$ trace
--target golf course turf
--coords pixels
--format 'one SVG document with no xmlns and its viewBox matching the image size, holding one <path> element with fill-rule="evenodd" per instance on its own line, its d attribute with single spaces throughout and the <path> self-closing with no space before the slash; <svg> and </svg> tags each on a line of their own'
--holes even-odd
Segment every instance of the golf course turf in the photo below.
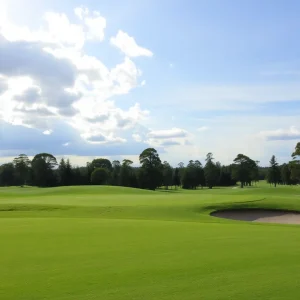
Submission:
<svg viewBox="0 0 300 300">
<path fill-rule="evenodd" d="M 300 211 L 300 186 L 281 186 L 273 188 L 261 182 L 256 187 L 241 189 L 224 188 L 189 190 L 166 190 L 150 191 L 118 187 L 94 186 L 48 188 L 21 187 L 0 188 L 0 300 L 31 300 L 52 299 L 61 300 L 116 299 L 146 300 L 251 299 L 270 299 L 275 300 L 300 299 L 300 225 L 258 223 L 224 219 L 211 216 L 214 211 L 230 209 L 275 209 Z"/>
</svg>

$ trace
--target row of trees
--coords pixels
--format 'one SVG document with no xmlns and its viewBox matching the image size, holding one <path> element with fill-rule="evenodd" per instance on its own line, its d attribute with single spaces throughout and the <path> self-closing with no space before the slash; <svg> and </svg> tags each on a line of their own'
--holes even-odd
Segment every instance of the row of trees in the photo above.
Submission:
<svg viewBox="0 0 300 300">
<path fill-rule="evenodd" d="M 291 162 L 279 166 L 274 155 L 272 156 L 269 168 L 259 168 L 259 161 L 255 161 L 243 154 L 238 154 L 231 165 L 225 166 L 220 163 L 215 161 L 212 153 L 207 154 L 204 167 L 199 160 L 190 160 L 186 167 L 181 161 L 175 169 L 166 161 L 162 162 L 157 151 L 153 148 L 146 149 L 139 155 L 140 167 L 133 167 L 133 161 L 125 159 L 121 162 L 116 160 L 112 162 L 108 159 L 102 158 L 95 159 L 84 167 L 73 167 L 68 159 L 63 159 L 58 163 L 56 159 L 52 154 L 46 153 L 42 153 L 35 155 L 31 162 L 25 154 L 21 154 L 10 163 L 0 166 L 0 185 L 4 186 L 17 185 L 32 185 L 41 187 L 98 184 L 121 186 L 149 189 L 153 190 L 159 187 L 163 186 L 167 189 L 173 186 L 177 187 L 181 186 L 186 189 L 193 189 L 207 187 L 211 189 L 215 186 L 233 186 L 239 181 L 242 187 L 251 185 L 261 179 L 267 179 L 270 184 L 297 184 L 300 180 L 300 143 L 298 143 L 292 155 L 293 159 Z"/>
</svg>

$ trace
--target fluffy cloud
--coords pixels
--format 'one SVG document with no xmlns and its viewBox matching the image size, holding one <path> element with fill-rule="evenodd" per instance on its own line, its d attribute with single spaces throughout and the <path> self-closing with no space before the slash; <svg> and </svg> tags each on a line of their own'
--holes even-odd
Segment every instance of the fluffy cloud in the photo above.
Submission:
<svg viewBox="0 0 300 300">
<path fill-rule="evenodd" d="M 137 142 L 142 142 L 142 138 L 140 134 L 134 133 L 133 135 L 132 133 L 132 138 Z"/>
<path fill-rule="evenodd" d="M 149 50 L 138 45 L 137 44 L 134 38 L 130 36 L 125 32 L 121 31 L 120 29 L 115 37 L 111 37 L 110 41 L 112 45 L 116 46 L 118 48 L 126 55 L 130 57 L 146 56 L 150 57 L 154 54 Z"/>
<path fill-rule="evenodd" d="M 87 138 L 88 141 L 93 143 L 97 143 L 101 144 L 109 142 L 112 143 L 125 143 L 126 141 L 127 140 L 122 138 L 116 137 L 112 136 L 114 135 L 105 136 L 102 134 L 98 134 L 96 135 L 92 135 L 88 137 Z"/>
<path fill-rule="evenodd" d="M 87 38 L 93 40 L 97 40 L 102 41 L 104 38 L 104 31 L 106 27 L 106 19 L 100 15 L 100 13 L 96 11 L 94 11 L 90 13 L 89 9 L 85 7 L 78 7 L 73 10 L 78 18 L 83 21 L 87 29 Z"/>
<path fill-rule="evenodd" d="M 8 85 L 6 81 L 3 77 L 0 77 L 0 95 L 5 92 L 8 88 Z"/>
<path fill-rule="evenodd" d="M 148 138 L 144 141 L 151 146 L 158 147 L 163 147 L 161 148 L 176 146 L 181 145 L 185 145 L 190 143 L 191 134 L 186 131 L 186 130 L 178 128 L 171 128 L 173 129 L 165 130 L 161 130 L 149 131 L 146 136 Z"/>
<path fill-rule="evenodd" d="M 3 108 L 0 114 L 0 120 L 13 124 L 38 129 L 43 136 L 52 137 L 57 123 L 62 122 L 75 129 L 78 135 L 77 139 L 85 142 L 86 146 L 81 145 L 82 149 L 91 144 L 124 144 L 127 140 L 123 135 L 130 136 L 135 142 L 131 131 L 128 135 L 125 130 L 134 130 L 150 113 L 146 110 L 142 109 L 138 103 L 123 109 L 117 107 L 112 97 L 127 94 L 136 87 L 143 85 L 139 82 L 142 72 L 131 59 L 127 56 L 113 67 L 109 68 L 97 57 L 87 54 L 84 46 L 87 40 L 103 41 L 106 21 L 99 12 L 91 11 L 84 7 L 79 7 L 74 11 L 80 23 L 71 23 L 67 15 L 53 12 L 49 12 L 44 15 L 45 26 L 41 26 L 38 30 L 32 30 L 12 24 L 4 13 L 0 21 L 0 103 Z M 124 37 L 129 37 L 129 51 L 144 53 L 150 50 L 139 47 L 129 35 L 123 32 Z M 58 142 L 65 148 L 70 145 L 74 146 L 74 142 L 67 140 Z"/>
<path fill-rule="evenodd" d="M 279 129 L 272 131 L 261 131 L 258 135 L 270 141 L 289 140 L 296 140 L 300 139 L 300 130 L 298 130 L 295 126 L 291 126 L 288 130 L 280 129 Z"/>
</svg>

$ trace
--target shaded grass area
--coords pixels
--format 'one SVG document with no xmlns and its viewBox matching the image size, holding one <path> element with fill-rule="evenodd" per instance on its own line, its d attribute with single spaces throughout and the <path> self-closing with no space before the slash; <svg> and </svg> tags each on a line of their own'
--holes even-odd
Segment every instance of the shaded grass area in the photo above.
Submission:
<svg viewBox="0 0 300 300">
<path fill-rule="evenodd" d="M 255 208 L 300 209 L 300 187 L 280 187 L 275 190 L 261 183 L 256 188 L 242 189 L 223 188 L 211 190 L 165 192 L 161 191 L 154 192 L 110 187 L 76 187 L 45 189 L 27 188 L 0 188 L 0 299 L 7 300 L 19 299 L 24 300 L 56 299 L 60 300 L 115 299 L 177 300 L 186 299 L 269 299 L 274 300 L 299 298 L 300 236 L 300 226 L 263 224 L 224 220 L 208 216 L 211 211 L 222 209 Z"/>
</svg>

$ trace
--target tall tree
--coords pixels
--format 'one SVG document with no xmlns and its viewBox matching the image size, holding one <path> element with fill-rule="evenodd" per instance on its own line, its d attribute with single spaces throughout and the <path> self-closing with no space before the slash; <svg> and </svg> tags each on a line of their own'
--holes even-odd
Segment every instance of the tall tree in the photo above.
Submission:
<svg viewBox="0 0 300 300">
<path fill-rule="evenodd" d="M 288 164 L 284 163 L 285 164 L 281 165 L 280 169 L 281 175 L 282 184 L 286 185 L 290 185 L 291 183 L 291 172 Z"/>
<path fill-rule="evenodd" d="M 60 161 L 58 168 L 59 185 L 64 186 L 65 186 L 67 182 L 66 173 L 66 164 L 64 159 L 63 157 Z"/>
<path fill-rule="evenodd" d="M 114 160 L 112 163 L 112 171 L 111 180 L 111 184 L 116 186 L 120 185 L 120 175 L 121 165 L 119 160 Z"/>
<path fill-rule="evenodd" d="M 55 168 L 57 164 L 57 160 L 56 159 L 52 154 L 45 153 L 42 153 L 35 155 L 32 161 L 32 165 L 33 175 L 34 184 L 40 187 L 54 186 L 56 183 L 56 179 L 54 175 L 53 169 Z"/>
<path fill-rule="evenodd" d="M 241 187 L 242 189 L 246 184 L 251 185 L 251 181 L 253 180 L 253 176 L 254 172 L 253 171 L 256 167 L 256 163 L 251 159 L 247 156 L 243 154 L 238 154 L 234 161 L 233 176 L 236 180 L 240 181 Z"/>
<path fill-rule="evenodd" d="M 67 159 L 66 164 L 66 171 L 65 169 L 66 174 L 67 182 L 66 180 L 66 185 L 72 185 L 73 179 L 73 169 L 69 159 Z"/>
<path fill-rule="evenodd" d="M 179 187 L 181 184 L 179 173 L 179 169 L 177 168 L 176 167 L 173 174 L 172 183 L 175 187 L 176 190 L 178 186 Z"/>
<path fill-rule="evenodd" d="M 18 157 L 14 158 L 13 162 L 17 176 L 19 182 L 21 186 L 26 185 L 26 181 L 28 178 L 30 165 L 30 161 L 27 155 L 23 154 L 20 154 Z"/>
<path fill-rule="evenodd" d="M 185 167 L 183 162 L 180 162 L 178 165 L 179 169 L 179 174 L 180 180 L 182 183 L 182 179 L 185 171 Z"/>
<path fill-rule="evenodd" d="M 0 166 L 0 185 L 5 186 L 11 186 L 15 184 L 15 176 L 14 178 L 15 170 L 14 165 L 11 163 L 7 163 Z"/>
<path fill-rule="evenodd" d="M 145 170 L 139 175 L 144 177 L 142 181 L 145 185 L 146 183 L 146 188 L 154 190 L 158 187 L 162 185 L 162 166 L 161 161 L 157 152 L 154 148 L 147 148 L 140 154 L 139 159 L 139 160 L 142 165 L 142 169 Z"/>
<path fill-rule="evenodd" d="M 200 161 L 198 160 L 197 159 L 194 163 L 196 179 L 196 186 L 201 186 L 203 188 L 205 185 L 206 184 L 205 179 L 204 170 L 202 165 Z"/>
<path fill-rule="evenodd" d="M 210 190 L 211 189 L 216 185 L 218 181 L 219 175 L 218 169 L 213 161 L 214 159 L 212 153 L 208 153 L 206 157 L 206 163 L 204 168 L 204 172 L 206 183 L 206 184 Z"/>
<path fill-rule="evenodd" d="M 132 186 L 132 182 L 134 174 L 134 172 L 132 166 L 133 162 L 132 161 L 128 159 L 124 159 L 122 162 L 122 165 L 120 171 L 120 182 L 121 186 L 129 187 Z"/>
<path fill-rule="evenodd" d="M 163 185 L 164 185 L 167 190 L 169 186 L 173 186 L 172 185 L 173 169 L 167 161 L 164 161 L 163 164 Z"/>
<path fill-rule="evenodd" d="M 298 142 L 292 155 L 293 160 L 289 162 L 289 164 L 291 172 L 291 179 L 296 181 L 299 182 L 300 180 L 300 142 Z"/>
<path fill-rule="evenodd" d="M 103 168 L 110 172 L 112 171 L 112 162 L 111 164 L 110 160 L 103 158 L 96 158 L 98 159 L 94 159 L 91 164 L 92 164 L 93 169 L 98 168 Z"/>
<path fill-rule="evenodd" d="M 197 159 L 196 161 L 190 160 L 187 166 L 184 171 L 182 179 L 182 182 L 183 188 L 190 189 L 195 189 L 200 185 L 204 186 L 205 184 L 204 172 L 202 166 L 202 164 Z"/>
<path fill-rule="evenodd" d="M 270 162 L 270 166 L 268 172 L 268 176 L 267 174 L 268 181 L 270 184 L 274 184 L 275 188 L 280 181 L 280 170 L 278 164 L 276 160 L 276 157 L 273 155 L 271 158 Z"/>
</svg>

